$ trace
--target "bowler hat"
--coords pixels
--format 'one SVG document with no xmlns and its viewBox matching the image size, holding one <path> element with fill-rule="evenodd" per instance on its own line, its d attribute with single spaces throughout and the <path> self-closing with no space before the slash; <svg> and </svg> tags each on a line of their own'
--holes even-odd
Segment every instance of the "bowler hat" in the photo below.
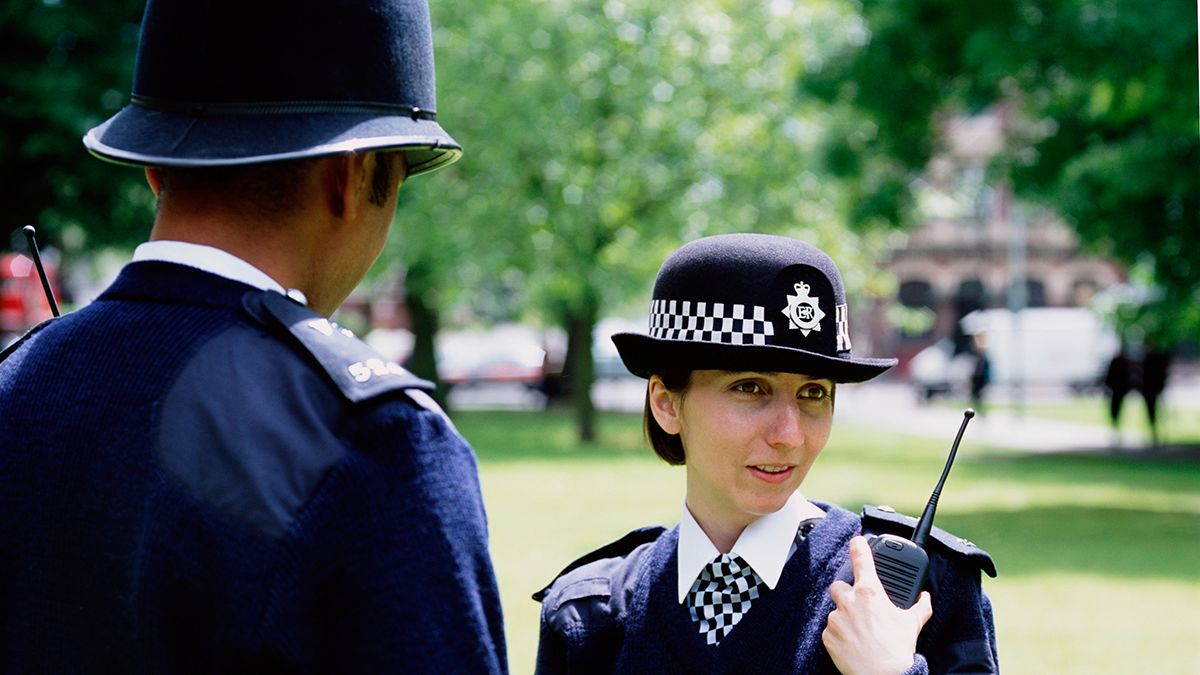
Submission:
<svg viewBox="0 0 1200 675">
<path fill-rule="evenodd" d="M 431 27 L 426 0 L 150 0 L 145 9 L 130 104 L 84 137 L 84 145 L 100 158 L 127 164 L 192 167 L 249 164 L 365 150 L 403 150 L 407 155 L 409 175 L 431 171 L 457 160 L 462 148 L 437 124 Z"/>
<path fill-rule="evenodd" d="M 684 245 L 667 258 L 658 274 L 653 293 L 648 334 L 618 333 L 612 338 L 627 369 L 641 377 L 669 371 L 707 369 L 800 373 L 842 382 L 861 382 L 875 377 L 898 363 L 895 359 L 856 358 L 852 355 L 848 324 L 849 315 L 841 275 L 834 261 L 817 247 L 788 237 L 756 234 L 731 234 L 703 238 Z"/>
</svg>

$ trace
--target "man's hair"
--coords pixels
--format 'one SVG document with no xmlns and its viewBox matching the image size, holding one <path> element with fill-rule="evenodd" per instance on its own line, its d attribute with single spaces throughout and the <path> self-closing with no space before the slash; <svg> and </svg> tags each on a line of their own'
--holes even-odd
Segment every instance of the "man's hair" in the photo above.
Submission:
<svg viewBox="0 0 1200 675">
<path fill-rule="evenodd" d="M 161 167 L 161 190 L 168 194 L 174 190 L 213 195 L 228 205 L 239 209 L 251 216 L 272 217 L 292 213 L 299 207 L 302 186 L 308 173 L 315 163 L 315 159 L 302 159 L 268 163 L 209 167 Z"/>
<path fill-rule="evenodd" d="M 654 452 L 662 459 L 670 465 L 683 465 L 687 461 L 680 434 L 669 434 L 659 425 L 652 412 L 648 387 L 647 389 L 644 413 L 644 428 L 646 436 Z M 683 396 L 690 385 L 692 370 L 676 370 L 656 373 L 662 381 L 667 390 Z"/>
<path fill-rule="evenodd" d="M 371 192 L 370 199 L 371 203 L 377 206 L 385 205 L 392 189 L 398 181 L 397 176 L 397 165 L 406 159 L 403 151 L 377 152 L 375 165 L 371 178 Z"/>
<path fill-rule="evenodd" d="M 178 189 L 218 195 L 223 200 L 251 215 L 263 217 L 275 217 L 292 213 L 301 205 L 301 191 L 307 175 L 320 158 L 307 158 L 295 160 L 228 166 L 202 167 L 161 167 L 162 190 Z M 398 181 L 398 165 L 403 159 L 403 152 L 378 152 L 370 181 L 370 203 L 382 207 Z"/>
</svg>

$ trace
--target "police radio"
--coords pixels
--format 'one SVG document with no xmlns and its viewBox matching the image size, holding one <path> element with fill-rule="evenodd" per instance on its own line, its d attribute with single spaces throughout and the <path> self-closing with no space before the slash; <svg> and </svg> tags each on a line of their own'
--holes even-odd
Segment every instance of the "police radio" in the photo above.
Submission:
<svg viewBox="0 0 1200 675">
<path fill-rule="evenodd" d="M 924 547 L 931 529 L 940 494 L 955 457 L 960 442 L 968 422 L 974 417 L 975 411 L 969 408 L 964 411 L 964 417 L 952 446 L 942 474 L 916 526 L 911 540 L 891 534 L 878 535 L 870 543 L 878 576 L 887 594 L 894 604 L 905 609 L 910 608 L 916 601 L 927 580 L 929 559 Z"/>
<path fill-rule="evenodd" d="M 43 287 L 49 306 L 54 317 L 59 317 L 60 313 L 52 288 L 42 262 L 36 240 L 36 229 L 31 225 L 25 225 L 22 230 L 28 242 L 29 248 Z"/>
</svg>

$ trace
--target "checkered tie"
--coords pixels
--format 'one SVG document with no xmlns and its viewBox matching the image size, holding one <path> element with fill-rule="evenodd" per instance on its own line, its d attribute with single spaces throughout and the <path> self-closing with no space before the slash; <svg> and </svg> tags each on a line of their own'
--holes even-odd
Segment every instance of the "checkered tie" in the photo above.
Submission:
<svg viewBox="0 0 1200 675">
<path fill-rule="evenodd" d="M 697 625 L 707 644 L 715 646 L 724 638 L 749 610 L 752 601 L 759 597 L 762 580 L 740 556 L 723 554 L 705 566 L 687 594 L 687 599 L 692 619 Z"/>
</svg>

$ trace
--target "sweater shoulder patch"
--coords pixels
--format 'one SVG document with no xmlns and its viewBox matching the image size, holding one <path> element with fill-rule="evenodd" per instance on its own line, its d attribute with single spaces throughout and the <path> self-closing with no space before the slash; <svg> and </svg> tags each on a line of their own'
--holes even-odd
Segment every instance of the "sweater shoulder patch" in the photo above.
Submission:
<svg viewBox="0 0 1200 675">
<path fill-rule="evenodd" d="M 252 317 L 264 325 L 286 331 L 292 341 L 309 354 L 324 371 L 340 392 L 351 402 L 358 403 L 392 391 L 416 390 L 426 392 L 433 391 L 433 384 L 414 375 L 398 364 L 385 358 L 346 329 L 340 327 L 306 307 L 277 292 L 264 291 L 247 293 L 243 299 L 243 306 Z"/>
<path fill-rule="evenodd" d="M 976 565 L 991 577 L 997 577 L 995 564 L 990 555 L 972 542 L 934 526 L 930 533 L 930 540 L 936 543 L 938 549 L 946 554 L 961 557 Z M 892 534 L 904 537 L 912 537 L 917 521 L 914 517 L 898 513 L 886 507 L 864 505 L 862 512 L 862 526 L 864 533 L 879 534 Z"/>
<path fill-rule="evenodd" d="M 619 539 L 603 546 L 583 556 L 567 565 L 550 584 L 533 594 L 533 599 L 541 603 L 553 590 L 560 594 L 560 601 L 597 595 L 610 595 L 611 589 L 608 576 L 587 575 L 580 579 L 569 578 L 573 572 L 585 566 L 602 561 L 609 560 L 619 564 L 639 547 L 657 540 L 667 530 L 661 526 L 648 526 L 631 531 Z M 596 580 L 603 580 L 603 585 L 598 584 Z"/>
</svg>

